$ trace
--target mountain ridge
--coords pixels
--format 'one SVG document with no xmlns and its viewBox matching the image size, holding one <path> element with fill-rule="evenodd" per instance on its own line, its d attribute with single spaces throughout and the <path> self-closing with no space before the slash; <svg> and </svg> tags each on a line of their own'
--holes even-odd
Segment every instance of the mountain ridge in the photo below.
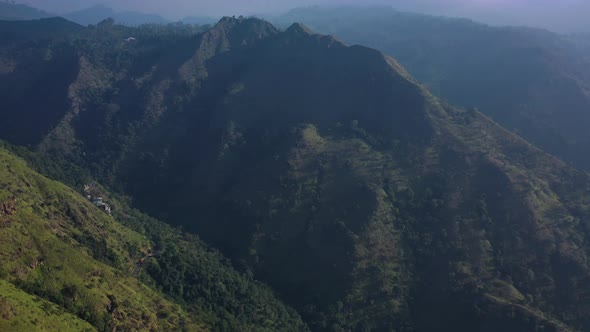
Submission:
<svg viewBox="0 0 590 332">
<path fill-rule="evenodd" d="M 332 34 L 349 43 L 366 45 L 380 50 L 395 57 L 409 72 L 438 96 L 465 108 L 475 107 L 502 125 L 516 132 L 543 149 L 562 158 L 582 169 L 587 169 L 586 148 L 588 139 L 585 129 L 589 122 L 587 110 L 590 106 L 590 96 L 588 92 L 590 73 L 587 68 L 587 57 L 566 37 L 541 29 L 521 27 L 494 27 L 463 19 L 447 18 L 400 12 L 384 7 L 373 8 L 350 7 L 328 8 L 315 7 L 295 10 L 274 21 L 284 27 L 294 20 L 304 22 L 320 32 Z"/>
<path fill-rule="evenodd" d="M 587 263 L 590 203 L 590 180 L 588 175 L 539 150 L 475 110 L 462 110 L 437 98 L 410 76 L 395 60 L 372 48 L 345 45 L 332 37 L 308 33 L 297 26 L 283 32 L 257 19 L 225 18 L 208 31 L 126 45 L 120 37 L 143 31 L 105 25 L 86 32 L 101 34 L 84 38 L 113 46 L 82 49 L 76 78 L 67 85 L 69 108 L 59 110 L 62 123 L 33 145 L 33 158 L 49 159 L 61 166 L 40 168 L 55 178 L 77 181 L 66 171 L 70 164 L 129 198 L 137 208 L 195 233 L 229 257 L 236 266 L 268 284 L 287 304 L 294 307 L 312 331 L 369 330 L 440 331 L 506 330 L 578 331 L 590 326 L 586 297 L 590 270 Z"/>
</svg>

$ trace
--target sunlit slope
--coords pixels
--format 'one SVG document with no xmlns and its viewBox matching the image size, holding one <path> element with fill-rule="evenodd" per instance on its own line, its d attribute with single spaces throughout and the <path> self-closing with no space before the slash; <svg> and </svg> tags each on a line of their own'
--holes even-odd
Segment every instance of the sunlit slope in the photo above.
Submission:
<svg viewBox="0 0 590 332">
<path fill-rule="evenodd" d="M 0 330 L 5 331 L 93 331 L 97 330 L 87 322 L 67 312 L 62 308 L 50 302 L 29 294 L 19 289 L 5 280 L 0 280 L 0 322 Z"/>
</svg>

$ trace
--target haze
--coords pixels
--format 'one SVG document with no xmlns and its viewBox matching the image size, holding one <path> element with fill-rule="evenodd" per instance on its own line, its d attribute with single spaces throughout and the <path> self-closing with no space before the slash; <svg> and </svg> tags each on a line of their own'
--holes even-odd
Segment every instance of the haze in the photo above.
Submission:
<svg viewBox="0 0 590 332">
<path fill-rule="evenodd" d="M 118 10 L 130 10 L 148 13 L 156 13 L 168 18 L 177 19 L 188 16 L 218 16 L 227 15 L 278 14 L 296 7 L 316 5 L 326 6 L 349 5 L 388 5 L 401 10 L 432 14 L 467 17 L 487 23 L 498 25 L 525 25 L 545 28 L 559 32 L 590 32 L 590 24 L 587 19 L 590 14 L 590 3 L 586 0 L 366 0 L 361 2 L 352 0 L 195 0 L 39 0 L 20 0 L 16 2 L 25 3 L 55 13 L 64 13 L 85 8 L 97 4 L 103 4 Z"/>
</svg>

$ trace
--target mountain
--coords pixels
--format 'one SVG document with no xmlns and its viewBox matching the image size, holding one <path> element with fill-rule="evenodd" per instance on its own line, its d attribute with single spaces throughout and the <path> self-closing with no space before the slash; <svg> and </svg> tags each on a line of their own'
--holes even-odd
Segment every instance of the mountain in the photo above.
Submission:
<svg viewBox="0 0 590 332">
<path fill-rule="evenodd" d="M 582 55 L 569 39 L 543 30 L 514 27 L 491 27 L 463 19 L 455 19 L 398 12 L 388 7 L 355 7 L 325 8 L 313 7 L 294 10 L 276 21 L 285 26 L 294 21 L 302 22 L 317 31 L 333 35 L 349 43 L 365 45 L 376 48 L 395 57 L 411 74 L 426 85 L 432 92 L 454 104 L 467 108 L 476 108 L 508 129 L 513 131 L 545 150 L 583 169 L 590 169 L 589 149 L 590 137 L 586 129 L 590 124 L 590 71 L 586 57 Z"/>
<path fill-rule="evenodd" d="M 45 18 L 49 17 L 54 16 L 44 11 L 22 4 L 15 4 L 7 2 L 0 2 L 0 22 L 5 20 L 9 21 L 30 20 Z"/>
<path fill-rule="evenodd" d="M 69 20 L 85 26 L 90 25 L 94 25 L 108 18 L 112 18 L 118 23 L 131 26 L 135 26 L 152 23 L 155 24 L 165 24 L 170 23 L 170 21 L 156 14 L 148 14 L 130 11 L 117 12 L 110 8 L 103 5 L 98 5 L 85 9 L 84 9 L 66 14 L 65 17 Z"/>
<path fill-rule="evenodd" d="M 156 57 L 163 51 L 153 47 L 174 46 L 179 35 L 191 36 L 200 31 L 198 27 L 190 26 L 145 26 L 140 29 L 134 29 L 114 24 L 107 19 L 92 29 L 85 28 L 61 18 L 56 18 L 26 22 L 0 22 L 0 73 L 2 77 L 0 84 L 0 94 L 4 101 L 0 114 L 6 126 L 3 130 L 3 137 L 16 144 L 33 145 L 59 123 L 69 106 L 68 95 L 69 86 L 76 77 L 83 62 L 88 56 L 96 58 L 104 57 L 109 66 L 125 65 L 134 52 L 148 52 L 148 56 Z M 133 42 L 126 41 L 130 37 L 137 38 Z M 37 121 L 27 121 L 33 116 Z M 16 108 L 21 111 L 15 113 Z"/>
<path fill-rule="evenodd" d="M 79 188 L 93 178 L 119 194 L 106 196 L 109 202 L 122 193 L 138 209 L 197 235 L 227 256 L 238 270 L 268 284 L 280 300 L 295 309 L 312 331 L 582 331 L 590 329 L 590 267 L 588 263 L 590 227 L 590 177 L 506 130 L 475 109 L 464 110 L 439 99 L 409 75 L 396 60 L 376 50 L 360 46 L 347 46 L 331 36 L 318 35 L 299 23 L 281 31 L 262 19 L 225 17 L 205 32 L 162 27 L 159 31 L 122 27 L 106 22 L 29 53 L 30 40 L 5 46 L 1 61 L 14 64 L 10 72 L 0 76 L 3 102 L 13 106 L 1 109 L 0 116 L 15 129 L 0 132 L 1 138 L 26 146 L 13 149 L 37 170 Z M 215 318 L 227 307 L 233 324 L 254 321 L 272 330 L 301 330 L 301 322 L 263 287 L 246 294 L 267 294 L 244 298 L 238 286 L 247 281 L 215 283 L 221 272 L 208 279 L 215 290 L 191 291 L 204 280 L 185 269 L 211 270 L 197 262 L 173 257 L 177 250 L 156 251 L 184 238 L 166 235 L 166 244 L 150 247 L 162 257 L 146 268 L 149 284 L 175 299 L 208 308 L 219 292 L 228 296 L 216 302 Z M 131 221 L 113 216 L 139 234 L 150 234 L 149 217 Z M 51 82 L 54 93 L 33 89 L 40 82 Z M 187 234 L 179 248 L 202 243 Z M 117 252 L 123 264 L 136 262 L 122 249 Z M 60 76 L 48 69 L 57 63 L 61 64 Z M 162 235 L 143 235 L 155 243 Z M 53 55 L 50 63 L 43 60 L 48 51 Z M 55 200 L 37 199 L 53 207 Z M 256 308 L 276 308 L 270 314 Z M 239 280 L 244 277 L 236 271 L 231 273 Z M 115 240 L 127 237 L 108 235 Z M 127 211 L 116 205 L 114 211 Z"/>
</svg>

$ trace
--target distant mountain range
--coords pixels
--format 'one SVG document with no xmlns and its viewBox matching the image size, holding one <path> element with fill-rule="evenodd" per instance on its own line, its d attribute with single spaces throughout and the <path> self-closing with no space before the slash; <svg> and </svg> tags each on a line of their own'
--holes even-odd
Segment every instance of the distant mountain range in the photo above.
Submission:
<svg viewBox="0 0 590 332">
<path fill-rule="evenodd" d="M 62 15 L 66 19 L 84 26 L 97 24 L 102 21 L 108 18 L 112 18 L 116 23 L 131 26 L 136 26 L 144 24 L 163 24 L 174 23 L 174 21 L 155 14 L 148 14 L 131 11 L 116 11 L 109 7 L 102 5 L 96 5 L 88 8 Z M 0 20 L 30 20 L 60 16 L 60 15 L 53 14 L 25 5 L 0 2 Z M 204 16 L 190 16 L 179 21 L 186 24 L 195 24 L 202 25 L 215 23 L 217 19 Z"/>
<path fill-rule="evenodd" d="M 77 23 L 83 25 L 97 24 L 107 18 L 113 18 L 118 23 L 133 26 L 135 26 L 147 23 L 162 24 L 170 23 L 170 21 L 158 15 L 152 14 L 147 14 L 130 11 L 118 12 L 108 7 L 101 5 L 97 5 L 92 7 L 67 14 L 64 17 L 69 20 Z"/>
<path fill-rule="evenodd" d="M 20 4 L 15 4 L 4 2 L 0 2 L 0 20 L 8 20 L 12 21 L 17 20 L 30 20 L 51 17 L 51 14 L 46 12 L 26 5 Z"/>
<path fill-rule="evenodd" d="M 0 151 L 0 205 L 7 216 L 1 216 L 0 238 L 2 267 L 0 286 L 24 295 L 28 304 L 38 297 L 66 311 L 73 325 L 88 323 L 100 330 L 127 329 L 175 330 L 187 323 L 186 329 L 288 331 L 538 331 L 569 332 L 590 330 L 590 176 L 534 146 L 475 109 L 461 109 L 432 94 L 390 56 L 365 46 L 347 46 L 336 38 L 317 34 L 300 23 L 280 29 L 260 19 L 226 17 L 208 29 L 179 26 L 124 27 L 108 21 L 89 27 L 73 26 L 70 34 L 62 31 L 73 23 L 60 19 L 3 23 L 0 32 L 27 29 L 27 35 L 0 44 L 0 117 L 5 127 L 0 133 L 11 153 Z M 445 29 L 457 22 L 421 17 L 426 33 L 382 31 L 382 35 L 413 36 L 419 43 L 407 50 L 406 60 L 439 49 L 419 47 L 423 38 L 441 48 L 453 46 L 470 56 L 454 58 L 458 66 L 487 56 L 486 42 L 498 46 L 526 40 L 535 46 L 537 32 L 525 38 L 462 21 L 455 32 L 477 40 L 472 44 L 453 43 Z M 104 199 L 114 204 L 112 219 L 73 190 L 38 175 L 12 154 L 24 157 L 32 168 L 82 191 L 84 183 L 103 183 Z M 515 63 L 494 63 L 496 71 L 507 66 L 516 75 L 503 83 L 521 85 L 528 60 L 546 52 L 531 45 L 524 54 L 508 49 Z M 501 88 L 489 68 L 466 81 L 491 93 Z M 127 207 L 128 202 L 146 213 L 201 237 L 182 233 Z M 0 325 L 26 316 L 0 315 Z M 225 256 L 209 251 L 200 238 Z M 480 29 L 488 38 L 479 43 Z M 454 84 L 448 77 L 440 87 Z"/>
</svg>

